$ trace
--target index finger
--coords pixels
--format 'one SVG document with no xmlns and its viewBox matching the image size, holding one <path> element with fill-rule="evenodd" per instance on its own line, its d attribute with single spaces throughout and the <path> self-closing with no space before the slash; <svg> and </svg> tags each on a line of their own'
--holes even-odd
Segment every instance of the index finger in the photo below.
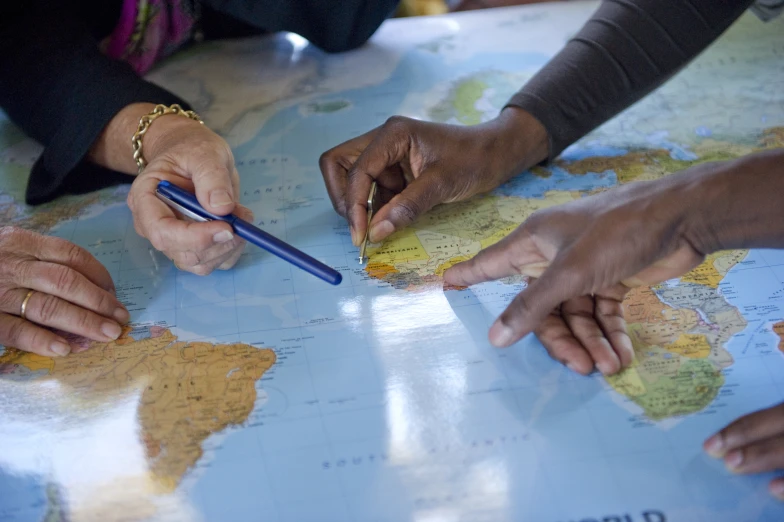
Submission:
<svg viewBox="0 0 784 522">
<path fill-rule="evenodd" d="M 410 133 L 407 129 L 407 125 L 399 118 L 391 118 L 381 128 L 348 172 L 345 208 L 354 243 L 358 244 L 365 235 L 367 228 L 367 202 L 372 182 L 377 179 L 391 166 L 401 161 L 410 151 Z"/>
<path fill-rule="evenodd" d="M 525 275 L 531 277 L 540 277 L 550 263 L 539 252 L 531 236 L 521 227 L 497 243 L 481 251 L 471 259 L 457 264 L 449 268 L 444 274 L 444 278 L 447 283 L 456 286 L 469 286 L 483 282 L 495 280 L 512 275 Z"/>
<path fill-rule="evenodd" d="M 491 327 L 489 335 L 491 343 L 499 347 L 509 346 L 538 327 L 557 306 L 572 298 L 590 293 L 592 284 L 590 279 L 594 269 L 589 262 L 580 262 L 581 256 L 572 254 L 568 248 L 552 262 L 539 279 L 533 280 L 526 289 L 520 292 Z"/>
<path fill-rule="evenodd" d="M 346 217 L 346 195 L 348 180 L 348 172 L 376 134 L 378 129 L 373 130 L 342 143 L 323 153 L 319 159 L 319 165 L 329 197 L 334 208 L 339 215 Z"/>
<path fill-rule="evenodd" d="M 45 236 L 30 233 L 30 241 L 26 242 L 30 249 L 29 252 L 39 260 L 64 265 L 73 269 L 86 277 L 90 282 L 107 291 L 115 294 L 115 285 L 107 269 L 92 255 L 86 250 L 73 243 L 57 237 Z"/>
</svg>

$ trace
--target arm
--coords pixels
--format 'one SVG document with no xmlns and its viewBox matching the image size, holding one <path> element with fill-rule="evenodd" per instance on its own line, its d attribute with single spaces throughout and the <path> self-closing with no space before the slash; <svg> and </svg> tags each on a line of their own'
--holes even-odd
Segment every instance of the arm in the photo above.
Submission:
<svg viewBox="0 0 784 522">
<path fill-rule="evenodd" d="M 511 98 L 508 105 L 522 109 L 532 115 L 544 125 L 549 135 L 549 158 L 554 159 L 563 149 L 640 99 L 665 82 L 714 41 L 752 4 L 754 0 L 605 0 L 579 33 L 519 92 Z"/>
<path fill-rule="evenodd" d="M 321 168 L 334 208 L 348 219 L 355 243 L 363 238 L 367 227 L 365 202 L 371 183 L 375 178 L 386 203 L 374 216 L 370 230 L 370 240 L 380 241 L 409 224 L 436 204 L 459 201 L 490 190 L 540 162 L 556 156 L 568 145 L 661 84 L 714 40 L 743 12 L 753 0 L 606 0 L 577 36 L 518 93 L 495 120 L 474 126 L 456 126 L 395 117 L 380 127 L 329 150 L 321 157 Z"/>
<path fill-rule="evenodd" d="M 493 325 L 489 335 L 494 344 L 506 347 L 533 330 L 552 357 L 584 375 L 596 368 L 608 375 L 631 363 L 634 352 L 623 317 L 622 300 L 632 286 L 649 286 L 680 276 L 701 263 L 707 253 L 734 248 L 784 248 L 784 209 L 780 203 L 784 186 L 784 149 L 776 149 L 721 163 L 706 163 L 652 182 L 635 182 L 564 205 L 536 212 L 507 238 L 478 254 L 474 259 L 447 269 L 444 280 L 455 285 L 468 285 L 517 273 L 536 278 L 513 301 Z M 747 415 L 729 425 L 706 441 L 703 448 L 711 456 L 723 459 L 726 467 L 734 473 L 746 474 L 773 471 L 784 467 L 784 404 Z M 771 480 L 768 491 L 784 501 L 784 478 Z"/>
<path fill-rule="evenodd" d="M 465 286 L 514 274 L 520 274 L 536 278 L 509 306 L 492 327 L 490 337 L 494 344 L 507 347 L 527 334 L 544 326 L 549 315 L 570 301 L 587 296 L 608 297 L 620 303 L 628 288 L 653 285 L 682 275 L 700 264 L 706 255 L 720 250 L 738 248 L 784 248 L 784 215 L 780 195 L 784 189 L 784 148 L 749 155 L 734 161 L 702 164 L 656 181 L 638 182 L 620 186 L 598 195 L 579 199 L 567 204 L 538 211 L 506 238 L 481 252 L 471 260 L 454 266 L 444 274 L 450 284 Z M 592 361 L 580 360 L 580 372 L 585 373 L 593 369 Z M 620 369 L 616 360 L 611 373 Z M 567 356 L 557 358 L 570 362 Z"/>
<path fill-rule="evenodd" d="M 0 17 L 0 44 L 15 52 L 0 54 L 0 104 L 27 133 L 45 145 L 44 152 L 32 169 L 26 199 L 33 204 L 49 201 L 66 190 L 94 190 L 120 178 L 133 182 L 128 199 L 136 230 L 182 269 L 199 274 L 206 274 L 217 268 L 229 268 L 239 259 L 245 242 L 232 234 L 230 226 L 223 222 L 191 223 L 182 220 L 154 196 L 157 183 L 164 179 L 193 191 L 207 210 L 222 215 L 233 212 L 246 219 L 253 219 L 250 211 L 238 204 L 239 180 L 230 148 L 223 139 L 198 122 L 176 116 L 164 116 L 153 122 L 143 141 L 143 154 L 149 165 L 141 175 L 131 178 L 137 169 L 132 157 L 131 138 L 141 117 L 158 104 L 182 103 L 178 98 L 138 77 L 128 65 L 108 58 L 101 54 L 88 26 L 76 13 L 73 5 L 34 1 L 21 7 L 4 7 Z"/>
<path fill-rule="evenodd" d="M 45 150 L 32 169 L 27 192 L 28 203 L 35 204 L 46 202 L 60 194 L 66 184 L 75 184 L 82 190 L 105 186 L 108 178 L 117 179 L 117 174 L 101 166 L 132 174 L 136 169 L 120 168 L 113 164 L 98 164 L 88 161 L 88 151 L 98 140 L 107 124 L 124 108 L 136 102 L 183 103 L 179 98 L 156 86 L 139 78 L 128 65 L 108 58 L 100 53 L 97 42 L 86 23 L 79 18 L 70 2 L 10 2 L 0 10 L 0 46 L 10 52 L 0 53 L 0 107 L 29 135 L 44 145 Z M 130 126 L 125 139 L 129 145 L 134 126 Z"/>
</svg>

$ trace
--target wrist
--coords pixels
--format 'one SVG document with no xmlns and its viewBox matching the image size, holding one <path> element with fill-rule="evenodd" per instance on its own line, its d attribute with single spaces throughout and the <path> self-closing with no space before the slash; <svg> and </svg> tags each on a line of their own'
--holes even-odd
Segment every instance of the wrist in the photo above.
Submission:
<svg viewBox="0 0 784 522">
<path fill-rule="evenodd" d="M 140 117 L 151 112 L 155 105 L 151 103 L 134 103 L 123 108 L 111 119 L 89 151 L 88 158 L 91 162 L 110 169 L 128 174 L 137 174 L 136 164 L 133 158 L 133 150 L 131 144 L 131 137 L 138 126 Z"/>
<path fill-rule="evenodd" d="M 504 181 L 546 160 L 549 154 L 549 136 L 547 131 L 541 123 L 529 113 L 517 107 L 505 107 L 498 116 L 487 124 L 491 131 L 490 135 L 493 142 L 495 153 L 492 157 L 498 162 L 497 171 L 502 173 Z"/>
<path fill-rule="evenodd" d="M 774 150 L 746 156 L 737 160 L 720 163 L 706 163 L 677 175 L 686 178 L 680 196 L 682 204 L 689 208 L 683 236 L 701 252 L 707 254 L 721 250 L 745 248 L 784 248 L 784 209 L 780 203 L 780 195 L 784 189 L 784 150 Z"/>
<path fill-rule="evenodd" d="M 131 140 L 138 128 L 141 118 L 151 113 L 157 105 L 152 103 L 141 102 L 128 105 L 119 111 L 106 126 L 88 153 L 88 158 L 91 162 L 116 171 L 134 175 L 138 174 L 138 167 L 134 158 L 134 152 Z M 167 115 L 158 118 L 150 124 L 142 139 L 142 155 L 148 161 L 167 148 L 166 137 L 174 131 L 185 125 L 202 127 L 198 122 L 179 115 Z"/>
<path fill-rule="evenodd" d="M 164 114 L 153 120 L 149 125 L 142 139 L 142 156 L 147 164 L 157 157 L 173 147 L 182 137 L 181 132 L 201 132 L 205 131 L 210 132 L 203 124 L 182 114 Z M 137 128 L 139 123 L 137 120 Z"/>
</svg>

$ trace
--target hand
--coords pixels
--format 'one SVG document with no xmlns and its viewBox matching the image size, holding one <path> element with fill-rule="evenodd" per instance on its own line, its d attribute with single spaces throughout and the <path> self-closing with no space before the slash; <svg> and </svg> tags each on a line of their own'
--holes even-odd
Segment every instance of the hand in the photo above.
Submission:
<svg viewBox="0 0 784 522">
<path fill-rule="evenodd" d="M 63 356 L 72 351 L 68 341 L 45 327 L 50 327 L 97 341 L 108 342 L 118 338 L 122 330 L 120 325 L 128 321 L 130 316 L 114 295 L 114 285 L 108 272 L 93 256 L 83 249 L 62 239 L 44 236 L 12 227 L 0 227 L 0 345 L 9 346 L 46 356 Z M 25 307 L 25 318 L 20 317 L 22 305 L 30 289 L 33 291 Z M 75 347 L 74 352 L 83 350 Z"/>
<path fill-rule="evenodd" d="M 148 166 L 135 179 L 128 197 L 128 204 L 133 214 L 135 229 L 140 235 L 149 239 L 153 246 L 171 259 L 179 269 L 201 275 L 207 275 L 215 269 L 228 269 L 237 262 L 242 253 L 245 241 L 233 234 L 230 224 L 219 221 L 200 223 L 180 220 L 173 210 L 156 197 L 156 189 L 159 181 L 166 180 L 196 194 L 201 205 L 208 211 L 217 215 L 235 214 L 248 221 L 254 220 L 251 211 L 237 203 L 239 193 L 239 178 L 229 146 L 223 139 L 197 122 L 177 116 L 170 115 L 158 118 L 151 126 L 144 143 L 143 150 Z"/>
<path fill-rule="evenodd" d="M 384 205 L 375 213 L 370 230 L 370 240 L 376 242 L 409 225 L 420 215 L 439 203 L 454 202 L 491 190 L 510 178 L 544 159 L 547 154 L 547 134 L 539 122 L 519 109 L 507 108 L 493 121 L 470 127 L 431 123 L 400 117 L 392 117 L 382 126 L 325 152 L 320 159 L 320 166 L 333 206 L 338 213 L 348 219 L 354 244 L 359 245 L 364 238 L 367 225 L 366 203 L 373 179 L 377 180 L 379 205 Z"/>
<path fill-rule="evenodd" d="M 216 268 L 227 269 L 234 265 L 242 254 L 244 241 L 234 235 L 230 226 L 222 221 L 195 223 L 179 219 L 173 210 L 157 198 L 155 192 L 159 181 L 167 180 L 189 191 L 194 191 L 201 205 L 208 211 L 217 215 L 235 214 L 251 222 L 253 218 L 251 211 L 237 203 L 239 195 L 239 178 L 230 148 L 222 138 L 198 122 L 176 115 L 158 117 L 150 126 L 143 139 L 142 153 L 148 165 L 134 182 L 128 197 L 128 204 L 132 212 L 136 231 L 172 260 L 178 268 L 201 275 L 206 275 Z M 112 119 L 91 148 L 89 158 L 94 162 L 117 171 L 137 174 L 129 137 L 137 127 L 140 117 L 150 113 L 155 106 L 148 103 L 135 103 L 124 108 Z"/>
<path fill-rule="evenodd" d="M 769 472 L 784 469 L 784 403 L 741 417 L 704 442 L 704 450 L 713 457 L 723 459 L 728 469 L 734 472 L 743 474 Z M 769 492 L 780 500 L 784 500 L 784 476 L 772 480 L 769 484 Z"/>
<path fill-rule="evenodd" d="M 691 212 L 699 212 L 697 205 L 700 181 L 714 169 L 710 164 L 653 182 L 638 182 L 613 189 L 599 195 L 583 198 L 564 205 L 538 211 L 506 238 L 481 252 L 471 260 L 454 266 L 445 273 L 446 283 L 463 286 L 517 274 L 534 278 L 526 289 L 516 297 L 490 329 L 490 341 L 497 346 L 508 346 L 534 330 L 551 355 L 579 373 L 587 374 L 595 367 L 606 374 L 614 373 L 632 361 L 633 352 L 622 315 L 621 301 L 630 287 L 654 284 L 681 275 L 698 265 L 704 258 L 705 252 L 694 246 Z"/>
</svg>

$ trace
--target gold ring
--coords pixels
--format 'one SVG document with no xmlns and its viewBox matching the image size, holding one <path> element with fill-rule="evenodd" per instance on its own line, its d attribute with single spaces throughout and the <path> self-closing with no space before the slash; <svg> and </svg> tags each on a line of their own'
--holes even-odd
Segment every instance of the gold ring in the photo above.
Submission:
<svg viewBox="0 0 784 522">
<path fill-rule="evenodd" d="M 34 290 L 29 290 L 24 299 L 21 305 L 21 307 L 20 314 L 21 318 L 26 319 L 25 315 L 26 313 L 26 309 L 30 298 L 34 292 Z"/>
</svg>

